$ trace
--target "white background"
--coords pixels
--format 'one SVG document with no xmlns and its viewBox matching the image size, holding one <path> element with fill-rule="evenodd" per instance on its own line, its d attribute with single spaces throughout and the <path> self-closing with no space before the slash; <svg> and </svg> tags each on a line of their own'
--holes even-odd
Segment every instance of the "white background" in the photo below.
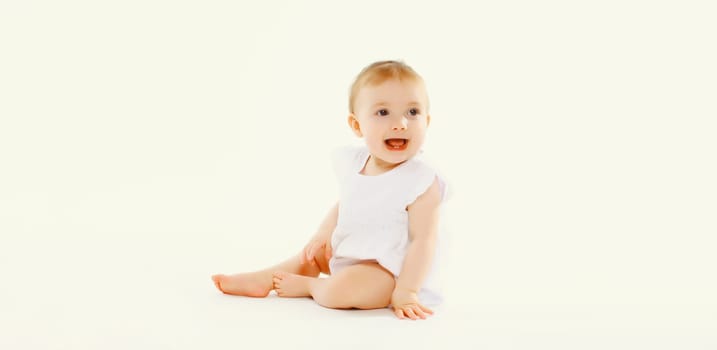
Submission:
<svg viewBox="0 0 717 350">
<path fill-rule="evenodd" d="M 717 68 L 715 9 L 708 1 L 494 2 L 386 2 L 272 1 L 248 5 L 229 1 L 22 2 L 0 3 L 0 348 L 199 348 L 267 341 L 267 345 L 312 344 L 313 334 L 333 344 L 394 344 L 424 346 L 451 340 L 496 348 L 615 347 L 717 348 L 716 199 Z M 411 324 L 394 321 L 386 309 L 375 312 L 330 312 L 306 300 L 232 298 L 217 293 L 208 277 L 213 273 L 250 271 L 281 261 L 302 247 L 338 195 L 328 156 L 334 147 L 358 142 L 346 125 L 349 84 L 364 65 L 382 59 L 401 59 L 416 69 L 428 82 L 432 119 L 424 148 L 453 185 L 453 196 L 446 206 L 448 262 L 444 271 L 448 301 L 432 320 Z M 358 343 L 347 341 L 349 325 L 363 327 Z"/>
</svg>

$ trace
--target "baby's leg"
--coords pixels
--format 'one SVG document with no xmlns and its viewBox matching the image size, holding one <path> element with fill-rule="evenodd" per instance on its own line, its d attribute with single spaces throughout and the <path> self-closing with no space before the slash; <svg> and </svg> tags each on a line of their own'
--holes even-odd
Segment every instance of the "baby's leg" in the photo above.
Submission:
<svg viewBox="0 0 717 350">
<path fill-rule="evenodd" d="M 274 282 L 278 295 L 284 297 L 313 297 L 316 302 L 324 307 L 342 309 L 356 308 L 361 309 L 372 309 L 388 307 L 391 295 L 395 286 L 395 277 L 376 262 L 363 262 L 345 268 L 328 278 L 315 278 L 284 272 L 278 272 L 274 274 Z"/>
<path fill-rule="evenodd" d="M 213 275 L 212 279 L 219 290 L 226 294 L 255 297 L 266 297 L 273 288 L 272 276 L 274 272 L 280 271 L 284 271 L 303 276 L 317 277 L 322 272 L 329 275 L 329 267 L 324 255 L 324 250 L 322 247 L 316 254 L 316 264 L 314 265 L 307 263 L 302 265 L 300 262 L 300 255 L 303 251 L 279 264 L 259 271 L 226 275 L 221 274 Z"/>
</svg>

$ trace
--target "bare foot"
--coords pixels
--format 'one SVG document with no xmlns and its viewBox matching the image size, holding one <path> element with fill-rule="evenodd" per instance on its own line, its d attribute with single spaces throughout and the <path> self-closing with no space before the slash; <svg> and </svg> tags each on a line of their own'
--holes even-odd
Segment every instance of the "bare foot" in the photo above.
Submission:
<svg viewBox="0 0 717 350">
<path fill-rule="evenodd" d="M 273 275 L 274 288 L 275 288 L 278 296 L 283 297 L 310 297 L 310 285 L 313 280 L 319 280 L 315 278 L 300 275 L 284 272 L 275 272 Z"/>
<path fill-rule="evenodd" d="M 260 272 L 254 272 L 252 273 L 245 273 L 229 275 L 218 274 L 212 276 L 212 279 L 219 290 L 226 294 L 253 297 L 266 297 L 273 288 L 271 278 Z"/>
</svg>

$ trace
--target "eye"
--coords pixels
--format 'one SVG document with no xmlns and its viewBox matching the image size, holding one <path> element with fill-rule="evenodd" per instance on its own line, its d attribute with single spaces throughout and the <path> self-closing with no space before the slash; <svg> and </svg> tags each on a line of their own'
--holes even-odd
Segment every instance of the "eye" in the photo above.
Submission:
<svg viewBox="0 0 717 350">
<path fill-rule="evenodd" d="M 416 108 L 411 108 L 409 111 L 409 115 L 412 116 L 416 116 L 420 114 L 420 111 Z"/>
<path fill-rule="evenodd" d="M 381 109 L 377 111 L 376 114 L 380 116 L 387 116 L 389 113 L 387 109 Z"/>
</svg>

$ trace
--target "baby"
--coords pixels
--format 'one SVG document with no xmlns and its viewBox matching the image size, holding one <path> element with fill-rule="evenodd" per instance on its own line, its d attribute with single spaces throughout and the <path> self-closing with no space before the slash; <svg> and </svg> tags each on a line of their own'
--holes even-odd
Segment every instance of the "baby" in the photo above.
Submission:
<svg viewBox="0 0 717 350">
<path fill-rule="evenodd" d="M 340 309 L 371 309 L 391 307 L 398 318 L 423 319 L 434 312 L 426 306 L 439 303 L 442 298 L 434 287 L 435 260 L 441 203 L 445 194 L 445 182 L 434 169 L 418 158 L 430 120 L 428 96 L 423 80 L 414 70 L 401 61 L 379 61 L 364 68 L 354 81 L 350 91 L 348 124 L 353 133 L 365 140 L 365 146 L 341 148 L 333 153 L 333 164 L 340 186 L 339 200 L 326 215 L 316 233 L 298 254 L 277 265 L 256 272 L 211 276 L 216 287 L 225 294 L 265 298 L 273 289 L 279 297 L 310 297 L 324 307 Z M 327 274 L 328 278 L 319 278 L 320 273 Z"/>
</svg>

